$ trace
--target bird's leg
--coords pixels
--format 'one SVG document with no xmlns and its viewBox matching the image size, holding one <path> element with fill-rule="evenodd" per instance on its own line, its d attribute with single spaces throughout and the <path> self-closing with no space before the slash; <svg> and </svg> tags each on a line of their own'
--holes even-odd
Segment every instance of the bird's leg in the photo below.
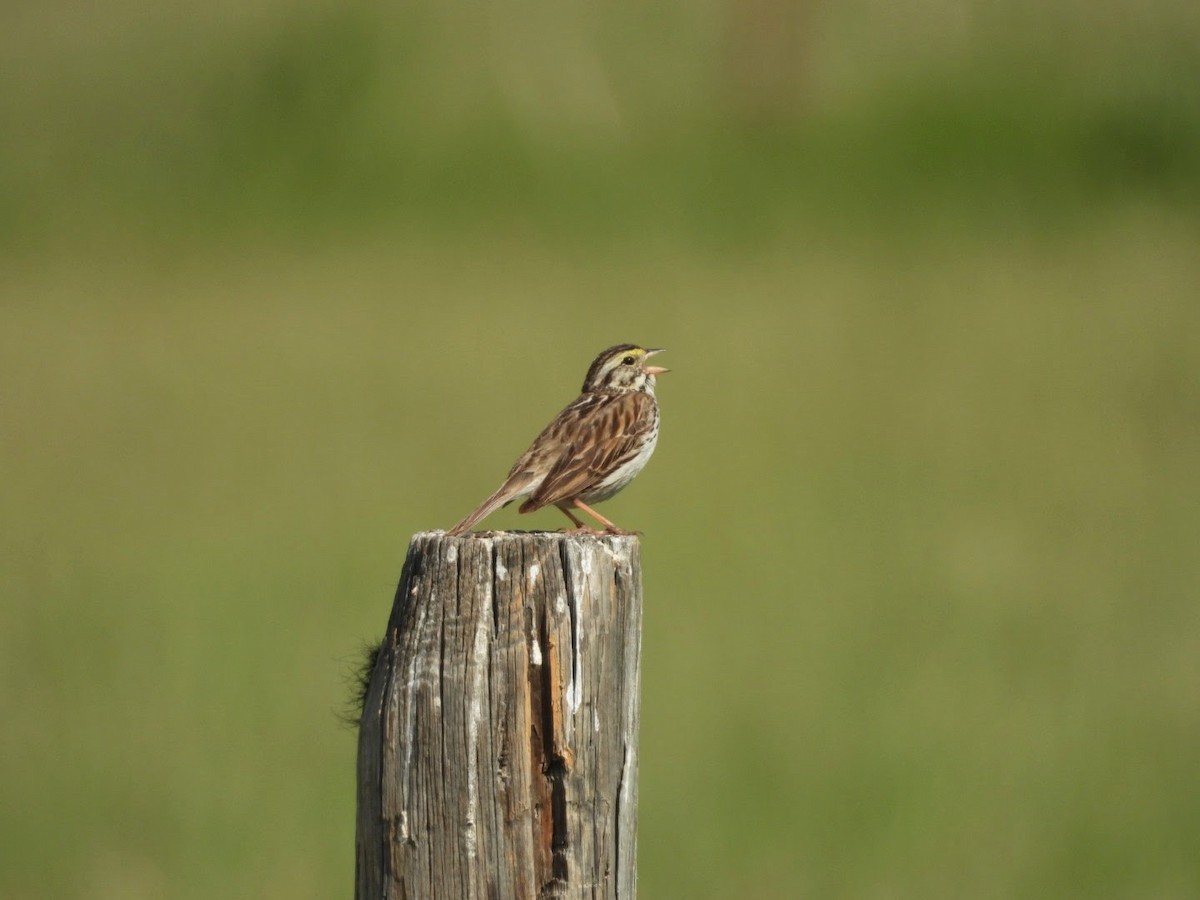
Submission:
<svg viewBox="0 0 1200 900">
<path fill-rule="evenodd" d="M 573 506 L 585 512 L 604 525 L 604 531 L 611 534 L 626 535 L 634 533 L 621 529 L 609 520 L 598 513 L 578 498 L 573 498 L 571 502 Z M 576 517 L 571 516 L 572 520 Z"/>
<path fill-rule="evenodd" d="M 594 529 L 590 528 L 574 515 L 566 505 L 556 503 L 556 507 L 568 517 L 574 526 L 568 533 L 598 533 Z"/>
</svg>

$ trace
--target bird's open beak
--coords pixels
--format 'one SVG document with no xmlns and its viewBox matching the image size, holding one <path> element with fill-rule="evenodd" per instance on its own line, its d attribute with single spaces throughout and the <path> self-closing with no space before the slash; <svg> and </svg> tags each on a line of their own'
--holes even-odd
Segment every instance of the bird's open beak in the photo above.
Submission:
<svg viewBox="0 0 1200 900">
<path fill-rule="evenodd" d="M 656 366 L 648 366 L 643 364 L 642 369 L 647 375 L 656 376 L 670 371 L 668 368 Z M 656 354 L 663 352 L 665 348 L 659 348 L 655 349 L 650 349 L 646 351 L 645 360 Z"/>
</svg>

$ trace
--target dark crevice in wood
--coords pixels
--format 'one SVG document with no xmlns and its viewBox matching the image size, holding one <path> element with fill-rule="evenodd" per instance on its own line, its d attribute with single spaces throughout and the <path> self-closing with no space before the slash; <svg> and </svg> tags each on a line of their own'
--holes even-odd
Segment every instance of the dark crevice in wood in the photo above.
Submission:
<svg viewBox="0 0 1200 900">
<path fill-rule="evenodd" d="M 547 667 L 544 622 L 538 622 L 534 633 L 544 656 L 539 663 L 531 659 L 529 672 L 530 710 L 530 773 L 537 773 L 531 779 L 531 800 L 535 822 L 538 828 L 535 838 L 536 857 L 535 870 L 539 876 L 551 870 L 552 848 L 552 818 L 548 794 L 549 785 L 545 779 L 537 776 L 545 773 L 548 759 L 549 717 L 545 714 L 548 701 L 545 671 Z M 530 610 L 531 618 L 535 611 Z"/>
<path fill-rule="evenodd" d="M 562 569 L 562 573 L 569 619 L 571 638 L 571 677 L 568 683 L 577 690 L 582 689 L 578 680 L 580 676 L 580 667 L 579 618 L 580 598 L 577 593 L 575 581 L 572 576 L 568 544 L 565 540 L 559 546 L 559 553 Z"/>
<path fill-rule="evenodd" d="M 569 867 L 567 850 L 569 849 L 566 789 L 567 764 L 556 746 L 561 724 L 557 719 L 562 708 L 555 705 L 555 692 L 561 690 L 561 685 L 555 685 L 557 649 L 550 631 L 549 617 L 545 615 L 541 618 L 539 638 L 543 651 L 543 663 L 540 667 L 540 704 L 542 743 L 541 749 L 542 771 L 550 804 L 542 813 L 549 816 L 548 826 L 544 825 L 542 831 L 543 842 L 548 838 L 550 866 L 550 879 L 543 888 L 543 896 L 555 896 L 545 892 L 557 882 L 569 883 Z"/>
</svg>

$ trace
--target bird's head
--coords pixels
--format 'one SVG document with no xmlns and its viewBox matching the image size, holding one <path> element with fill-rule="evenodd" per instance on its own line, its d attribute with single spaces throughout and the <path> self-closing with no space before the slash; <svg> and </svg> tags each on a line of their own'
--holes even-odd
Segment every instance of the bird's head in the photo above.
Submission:
<svg viewBox="0 0 1200 900">
<path fill-rule="evenodd" d="M 646 391 L 653 393 L 656 376 L 669 371 L 667 368 L 647 364 L 648 359 L 663 349 L 645 349 L 633 344 L 620 344 L 602 351 L 590 366 L 582 388 L 584 393 L 605 391 L 618 392 Z"/>
</svg>

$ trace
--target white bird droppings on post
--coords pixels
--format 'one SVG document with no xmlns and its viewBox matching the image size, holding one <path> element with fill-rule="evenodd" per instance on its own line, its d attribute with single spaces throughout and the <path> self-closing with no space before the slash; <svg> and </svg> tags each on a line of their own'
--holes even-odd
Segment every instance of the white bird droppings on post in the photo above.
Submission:
<svg viewBox="0 0 1200 900">
<path fill-rule="evenodd" d="M 571 679 L 568 686 L 567 699 L 567 706 L 569 712 L 572 718 L 581 705 L 583 684 L 582 686 L 582 661 L 577 657 L 573 668 Z"/>
<path fill-rule="evenodd" d="M 536 638 L 532 638 L 530 647 L 531 661 L 533 665 L 538 666 L 542 665 L 542 655 L 540 645 Z"/>
<path fill-rule="evenodd" d="M 619 798 L 622 808 L 629 808 L 630 796 L 634 780 L 630 772 L 634 749 L 626 738 L 621 768 Z"/>
<path fill-rule="evenodd" d="M 420 654 L 414 654 L 407 664 L 407 671 L 403 687 L 403 704 L 396 700 L 392 706 L 404 709 L 405 717 L 403 729 L 403 760 L 400 768 L 401 776 L 401 783 L 406 785 L 413 761 L 413 749 L 417 742 L 417 726 L 415 713 L 417 702 L 417 694 L 429 665 L 422 666 Z M 418 603 L 417 608 L 417 616 L 414 630 L 418 636 L 422 634 L 425 625 L 427 605 Z M 416 595 L 418 588 L 415 578 L 411 594 Z M 399 693 L 399 684 L 394 687 Z"/>
<path fill-rule="evenodd" d="M 448 543 L 446 551 L 446 558 L 448 562 L 452 563 L 457 561 L 457 545 L 453 543 Z"/>
<path fill-rule="evenodd" d="M 572 661 L 570 679 L 567 690 L 567 707 L 572 719 L 581 705 L 583 689 L 583 660 L 581 656 L 577 629 L 572 628 L 571 638 L 572 652 Z"/>
<path fill-rule="evenodd" d="M 579 630 L 574 623 L 578 621 L 579 611 L 577 607 L 571 610 L 572 619 L 571 636 L 572 663 L 570 680 L 567 698 L 568 708 L 572 716 L 579 709 L 582 700 L 583 684 L 583 657 L 581 651 Z M 579 601 L 576 596 L 573 603 L 566 598 L 560 596 L 556 602 L 556 607 L 560 613 L 564 613 L 568 605 L 577 605 Z M 588 559 L 587 555 L 583 553 L 583 558 Z"/>
<path fill-rule="evenodd" d="M 540 572 L 540 566 L 538 563 L 534 562 L 528 566 L 529 580 L 532 583 L 536 581 Z"/>
</svg>

